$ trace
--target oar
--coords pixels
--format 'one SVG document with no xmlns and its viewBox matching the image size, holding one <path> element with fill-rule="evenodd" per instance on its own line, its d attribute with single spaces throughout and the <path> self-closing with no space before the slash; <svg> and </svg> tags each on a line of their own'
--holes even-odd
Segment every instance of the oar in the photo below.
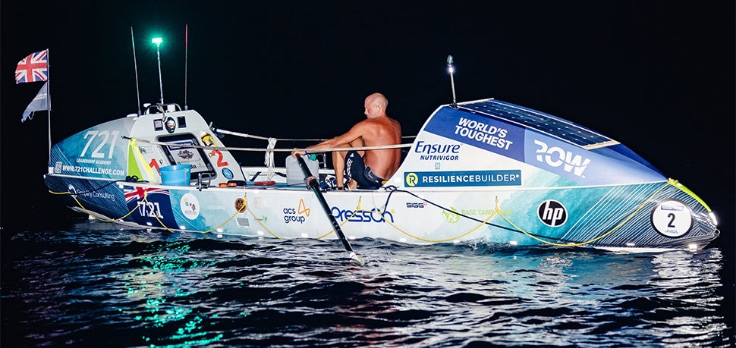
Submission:
<svg viewBox="0 0 736 348">
<path fill-rule="evenodd" d="M 303 158 L 299 155 L 295 154 L 297 160 L 307 180 L 307 185 L 311 188 L 321 205 L 324 211 L 331 223 L 339 238 L 347 251 L 352 262 L 362 266 L 365 264 L 364 259 L 355 253 L 349 242 L 346 238 L 334 216 L 331 213 L 331 211 L 321 191 L 318 181 L 312 174 Z"/>
</svg>

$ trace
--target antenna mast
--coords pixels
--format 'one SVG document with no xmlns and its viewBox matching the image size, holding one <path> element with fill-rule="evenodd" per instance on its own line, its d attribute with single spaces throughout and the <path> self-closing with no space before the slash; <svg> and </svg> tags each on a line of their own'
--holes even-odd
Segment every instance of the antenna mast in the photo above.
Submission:
<svg viewBox="0 0 736 348">
<path fill-rule="evenodd" d="M 151 41 L 157 45 L 158 68 L 159 77 L 160 89 L 160 93 L 161 97 L 160 101 L 161 105 L 164 105 L 163 91 L 162 86 L 161 65 L 160 54 L 160 45 L 162 42 L 162 38 L 158 37 L 159 38 L 153 38 Z"/>
<path fill-rule="evenodd" d="M 184 109 L 188 111 L 187 96 L 187 87 L 188 55 L 188 24 L 186 24 L 185 27 L 185 84 Z"/>
<path fill-rule="evenodd" d="M 133 50 L 134 65 L 136 82 L 137 104 L 137 113 L 139 117 L 141 115 L 140 100 L 138 77 L 137 64 L 135 50 L 135 44 L 134 40 L 133 29 L 131 25 L 131 38 Z"/>
<path fill-rule="evenodd" d="M 451 81 L 452 93 L 453 97 L 453 101 L 451 105 L 454 109 L 455 108 L 457 107 L 455 91 L 454 78 L 454 72 L 453 57 L 449 54 L 447 58 L 447 65 L 449 74 L 450 72 Z"/>
</svg>

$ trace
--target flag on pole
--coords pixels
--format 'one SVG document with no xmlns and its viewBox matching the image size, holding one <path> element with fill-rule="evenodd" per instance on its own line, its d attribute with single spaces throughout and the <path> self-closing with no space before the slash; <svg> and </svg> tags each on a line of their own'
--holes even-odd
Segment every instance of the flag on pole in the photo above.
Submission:
<svg viewBox="0 0 736 348">
<path fill-rule="evenodd" d="M 27 120 L 32 119 L 34 112 L 39 111 L 45 111 L 50 109 L 49 105 L 48 90 L 48 82 L 46 82 L 41 88 L 34 99 L 31 101 L 25 110 L 21 121 L 24 122 Z"/>
<path fill-rule="evenodd" d="M 15 74 L 15 78 L 16 84 L 33 82 L 46 81 L 48 80 L 48 49 L 41 51 L 32 53 L 18 62 Z"/>
</svg>

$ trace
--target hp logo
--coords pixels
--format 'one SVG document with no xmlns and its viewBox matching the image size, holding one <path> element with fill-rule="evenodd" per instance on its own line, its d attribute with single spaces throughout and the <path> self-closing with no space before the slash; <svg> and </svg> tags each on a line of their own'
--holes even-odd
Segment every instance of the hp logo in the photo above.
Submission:
<svg viewBox="0 0 736 348">
<path fill-rule="evenodd" d="M 538 210 L 538 216 L 541 221 L 545 224 L 552 227 L 558 227 L 562 225 L 566 222 L 567 218 L 567 212 L 565 207 L 560 203 L 556 201 L 552 200 L 546 200 L 539 205 Z"/>
</svg>

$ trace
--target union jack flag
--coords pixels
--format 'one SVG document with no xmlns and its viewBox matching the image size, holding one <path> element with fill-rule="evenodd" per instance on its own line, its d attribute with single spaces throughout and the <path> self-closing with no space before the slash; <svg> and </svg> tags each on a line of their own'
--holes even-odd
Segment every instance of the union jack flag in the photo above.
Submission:
<svg viewBox="0 0 736 348">
<path fill-rule="evenodd" d="M 42 51 L 36 52 L 29 55 L 18 62 L 15 74 L 15 78 L 16 84 L 34 82 L 43 81 L 47 81 L 48 77 L 48 49 Z"/>
</svg>

